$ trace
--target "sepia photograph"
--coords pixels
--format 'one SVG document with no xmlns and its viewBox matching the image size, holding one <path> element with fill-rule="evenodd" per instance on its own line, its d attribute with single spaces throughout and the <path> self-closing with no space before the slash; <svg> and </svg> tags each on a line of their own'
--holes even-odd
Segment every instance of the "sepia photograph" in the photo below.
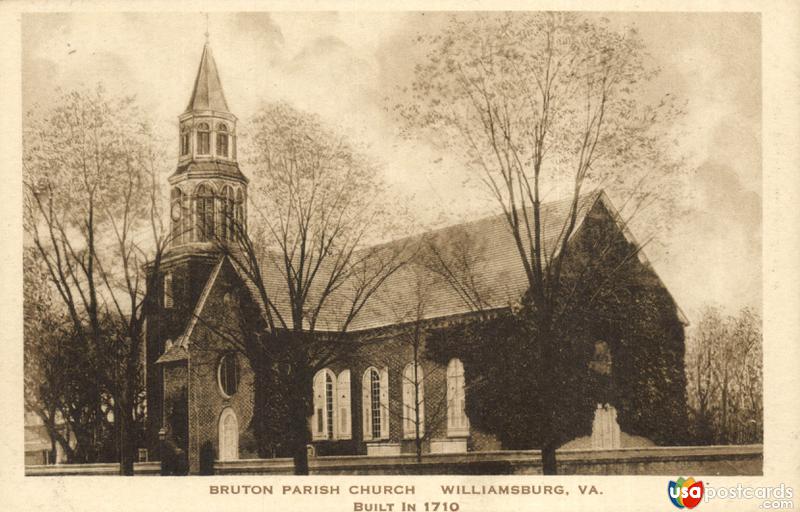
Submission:
<svg viewBox="0 0 800 512">
<path fill-rule="evenodd" d="M 9 0 L 0 4 L 0 157 L 4 174 L 0 367 L 0 501 L 8 511 L 101 510 L 395 512 L 486 512 L 794 509 L 798 506 L 800 317 L 800 217 L 800 66 L 800 6 L 784 0 L 635 1 L 479 1 L 397 2 L 244 0 L 213 2 Z"/>
<path fill-rule="evenodd" d="M 763 461 L 761 15 L 757 13 L 524 12 L 199 12 L 24 12 L 21 23 L 24 412 L 24 462 L 27 477 L 84 475 L 762 475 Z"/>
</svg>

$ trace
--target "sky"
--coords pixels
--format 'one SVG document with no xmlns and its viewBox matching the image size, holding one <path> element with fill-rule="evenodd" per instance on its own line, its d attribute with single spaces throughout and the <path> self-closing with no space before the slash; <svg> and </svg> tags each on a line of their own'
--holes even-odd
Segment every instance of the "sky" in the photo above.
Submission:
<svg viewBox="0 0 800 512">
<path fill-rule="evenodd" d="M 697 320 L 697 313 L 704 305 L 717 305 L 731 313 L 748 306 L 761 312 L 762 290 L 761 48 L 760 16 L 744 13 L 602 13 L 613 25 L 637 27 L 661 72 L 651 87 L 687 100 L 687 112 L 678 148 L 693 170 L 686 185 L 692 191 L 689 215 L 676 219 L 673 229 L 647 250 L 647 256 L 691 322 Z M 464 219 L 496 213 L 479 188 L 464 186 L 465 171 L 455 155 L 420 141 L 401 138 L 396 120 L 384 107 L 423 56 L 414 40 L 420 32 L 435 31 L 446 18 L 444 14 L 393 12 L 389 13 L 323 12 L 282 13 L 251 12 L 243 13 L 212 13 L 207 17 L 210 40 L 230 110 L 244 121 L 264 103 L 281 100 L 320 116 L 327 122 L 341 127 L 377 161 L 386 180 L 422 217 L 435 215 L 439 205 L 447 205 L 448 213 Z M 22 89 L 23 109 L 50 104 L 55 88 L 93 87 L 100 80 L 109 92 L 135 95 L 165 138 L 174 137 L 177 152 L 177 116 L 186 108 L 205 38 L 206 16 L 201 13 L 75 13 L 23 15 Z"/>
</svg>

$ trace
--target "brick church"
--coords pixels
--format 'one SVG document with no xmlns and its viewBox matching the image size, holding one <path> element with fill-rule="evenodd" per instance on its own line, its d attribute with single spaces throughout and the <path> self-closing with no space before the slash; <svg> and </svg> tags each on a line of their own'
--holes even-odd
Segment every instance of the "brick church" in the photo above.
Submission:
<svg viewBox="0 0 800 512">
<path fill-rule="evenodd" d="M 160 435 L 168 437 L 187 453 L 191 472 L 198 472 L 203 456 L 219 461 L 256 457 L 248 439 L 254 400 L 254 374 L 245 358 L 211 327 L 214 316 L 244 314 L 239 296 L 250 286 L 217 244 L 235 236 L 226 218 L 233 218 L 240 226 L 247 226 L 248 179 L 237 162 L 237 118 L 229 109 L 209 44 L 205 45 L 187 109 L 179 116 L 179 157 L 176 171 L 169 177 L 173 237 L 160 265 L 159 311 L 147 319 L 146 378 L 148 405 L 148 439 L 154 452 Z M 389 455 L 412 452 L 422 432 L 425 453 L 450 453 L 502 449 L 498 439 L 471 426 L 465 410 L 465 376 L 463 363 L 455 357 L 444 365 L 427 361 L 415 366 L 411 346 L 399 338 L 404 322 L 395 312 L 413 308 L 416 290 L 409 283 L 420 279 L 401 269 L 390 277 L 351 324 L 352 335 L 369 341 L 346 363 L 321 370 L 313 380 L 313 413 L 309 426 L 316 454 Z M 479 278 L 486 291 L 483 309 L 502 312 L 518 302 L 529 286 L 504 218 L 496 216 L 440 230 L 432 234 L 443 244 L 465 233 L 479 242 Z M 431 324 L 463 321 L 474 311 L 452 288 L 429 281 L 424 317 L 413 319 Z M 569 444 L 574 447 L 617 448 L 649 442 L 620 431 L 614 407 L 598 403 L 592 435 Z M 597 192 L 581 197 L 578 223 L 591 216 L 613 222 L 613 206 L 605 193 Z M 542 215 L 546 230 L 556 234 L 568 212 L 568 202 L 560 201 L 543 206 Z M 265 263 L 262 273 L 274 296 L 280 295 L 278 270 Z M 417 396 L 408 382 L 424 383 Z M 573 237 L 581 237 L 580 226 Z"/>
</svg>

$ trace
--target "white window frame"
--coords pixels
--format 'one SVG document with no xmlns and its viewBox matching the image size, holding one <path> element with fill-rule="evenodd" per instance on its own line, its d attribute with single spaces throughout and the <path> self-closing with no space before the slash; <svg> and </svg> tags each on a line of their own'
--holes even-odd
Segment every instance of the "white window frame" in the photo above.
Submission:
<svg viewBox="0 0 800 512">
<path fill-rule="evenodd" d="M 352 438 L 352 419 L 351 396 L 351 374 L 349 369 L 345 369 L 336 377 L 335 386 L 335 411 L 334 415 L 336 435 L 336 439 L 345 440 Z"/>
<path fill-rule="evenodd" d="M 226 159 L 230 159 L 230 131 L 227 125 L 222 122 L 218 122 L 214 130 L 214 137 L 215 141 L 214 156 L 219 157 Z M 219 143 L 221 135 L 224 135 L 226 152 L 223 154 L 219 153 L 219 149 L 220 147 Z"/>
<path fill-rule="evenodd" d="M 447 368 L 447 437 L 463 437 L 469 435 L 470 423 L 465 411 L 465 383 L 463 363 L 458 358 L 454 358 L 449 361 Z"/>
<path fill-rule="evenodd" d="M 164 274 L 163 285 L 164 299 L 163 301 L 165 309 L 171 309 L 174 307 L 173 292 L 173 281 L 172 272 L 167 272 Z"/>
<path fill-rule="evenodd" d="M 233 397 L 239 390 L 241 378 L 241 368 L 239 365 L 239 359 L 236 352 L 231 351 L 223 354 L 219 359 L 217 365 L 217 381 L 219 392 L 224 398 L 229 399 Z M 231 394 L 228 394 L 226 390 L 224 389 L 222 373 L 224 361 L 229 360 L 229 358 L 233 358 L 235 375 L 235 388 Z"/>
<path fill-rule="evenodd" d="M 324 368 L 318 372 L 314 377 L 313 384 L 313 410 L 311 430 L 312 430 L 312 440 L 332 440 L 337 438 L 337 388 L 337 377 L 330 369 Z M 326 378 L 331 378 L 332 388 L 332 394 L 331 399 L 333 403 L 333 409 L 330 419 L 327 413 L 328 395 Z M 332 421 L 332 437 L 329 433 L 329 421 Z"/>
<path fill-rule="evenodd" d="M 213 127 L 211 123 L 207 121 L 201 121 L 196 126 L 195 132 L 196 142 L 196 156 L 210 157 L 214 154 L 213 142 Z M 207 152 L 201 153 L 202 144 L 200 138 L 203 133 L 207 138 Z M 201 129 L 201 126 L 205 126 L 205 129 Z"/>
<path fill-rule="evenodd" d="M 419 406 L 419 433 L 420 437 L 424 437 L 425 433 L 425 423 L 424 374 L 423 367 L 418 361 L 416 364 L 412 362 L 407 364 L 403 371 L 403 434 L 405 439 L 416 439 L 417 433 L 416 423 L 417 423 L 416 410 Z M 414 370 L 415 365 L 417 373 L 415 379 Z M 418 397 L 415 391 L 415 387 L 418 388 Z"/>
<path fill-rule="evenodd" d="M 390 435 L 389 408 L 389 391 L 388 370 L 387 366 L 379 370 L 375 367 L 369 367 L 365 371 L 362 377 L 362 436 L 365 441 L 389 440 Z M 380 435 L 377 437 L 373 435 L 373 405 L 372 372 L 377 372 L 379 379 L 378 394 L 379 392 L 378 401 L 380 409 L 378 418 L 380 423 L 379 426 Z"/>
</svg>

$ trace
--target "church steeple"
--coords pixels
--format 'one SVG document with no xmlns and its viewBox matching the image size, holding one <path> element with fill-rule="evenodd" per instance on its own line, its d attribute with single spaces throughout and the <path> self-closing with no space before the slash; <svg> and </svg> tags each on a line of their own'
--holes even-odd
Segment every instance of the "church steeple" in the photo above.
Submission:
<svg viewBox="0 0 800 512">
<path fill-rule="evenodd" d="M 191 96 L 185 112 L 198 111 L 212 111 L 229 113 L 229 109 L 225 98 L 223 89 L 219 78 L 216 64 L 211 51 L 210 45 L 207 41 L 204 46 L 198 71 Z"/>
<path fill-rule="evenodd" d="M 206 250 L 218 247 L 220 242 L 232 241 L 236 235 L 244 232 L 246 228 L 246 199 L 248 179 L 242 174 L 237 161 L 237 118 L 229 110 L 210 45 L 206 40 L 189 102 L 185 110 L 179 117 L 179 154 L 177 170 L 169 179 L 171 187 L 172 247 L 185 246 Z"/>
</svg>

